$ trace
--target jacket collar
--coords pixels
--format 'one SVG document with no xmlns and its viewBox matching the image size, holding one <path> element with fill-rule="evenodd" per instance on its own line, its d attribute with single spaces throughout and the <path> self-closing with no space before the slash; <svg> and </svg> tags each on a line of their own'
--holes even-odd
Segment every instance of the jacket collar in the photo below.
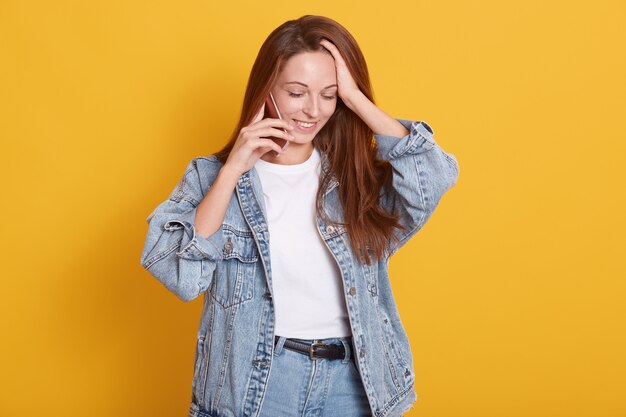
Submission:
<svg viewBox="0 0 626 417">
<path fill-rule="evenodd" d="M 324 174 L 328 173 L 330 169 L 330 163 L 329 163 L 327 155 L 325 153 L 321 152 L 321 162 L 322 170 Z M 324 195 L 326 195 L 335 188 L 339 185 L 339 183 L 334 174 L 331 177 L 330 181 L 326 190 L 325 191 Z"/>
<path fill-rule="evenodd" d="M 245 216 L 248 220 L 252 228 L 258 231 L 267 230 L 267 212 L 260 179 L 258 172 L 254 166 L 250 170 L 245 172 L 238 180 L 236 188 L 237 196 Z M 326 155 L 321 152 L 321 168 L 324 174 L 328 173 L 330 168 L 330 164 Z M 339 183 L 333 174 L 323 196 L 325 196 L 337 187 Z M 262 213 L 262 220 L 254 214 Z"/>
</svg>

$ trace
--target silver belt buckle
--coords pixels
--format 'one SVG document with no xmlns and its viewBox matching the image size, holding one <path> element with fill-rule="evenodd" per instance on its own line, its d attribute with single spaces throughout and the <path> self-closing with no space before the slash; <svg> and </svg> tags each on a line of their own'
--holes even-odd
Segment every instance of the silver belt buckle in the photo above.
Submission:
<svg viewBox="0 0 626 417">
<path fill-rule="evenodd" d="M 316 340 L 310 345 L 309 350 L 309 356 L 311 360 L 322 359 L 322 357 L 314 357 L 314 346 L 322 346 L 326 345 L 322 342 L 318 342 L 320 341 Z"/>
</svg>

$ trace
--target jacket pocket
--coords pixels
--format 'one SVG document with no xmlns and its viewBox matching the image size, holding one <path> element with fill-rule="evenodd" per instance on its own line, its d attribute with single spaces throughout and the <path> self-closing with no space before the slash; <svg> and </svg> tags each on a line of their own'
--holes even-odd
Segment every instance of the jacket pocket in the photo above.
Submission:
<svg viewBox="0 0 626 417">
<path fill-rule="evenodd" d="M 213 298 L 224 308 L 228 308 L 253 299 L 254 280 L 258 261 L 258 253 L 252 232 L 235 228 L 224 223 L 223 230 L 225 244 L 223 248 L 222 261 L 217 264 L 214 279 Z"/>
</svg>

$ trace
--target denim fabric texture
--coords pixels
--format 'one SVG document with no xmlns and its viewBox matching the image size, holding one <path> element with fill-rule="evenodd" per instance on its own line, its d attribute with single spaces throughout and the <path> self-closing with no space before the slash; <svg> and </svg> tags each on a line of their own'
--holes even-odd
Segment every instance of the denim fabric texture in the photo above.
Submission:
<svg viewBox="0 0 626 417">
<path fill-rule="evenodd" d="M 367 417 L 371 415 L 368 399 L 354 362 L 350 358 L 350 338 L 333 338 L 322 340 L 326 344 L 343 344 L 346 348 L 346 356 L 341 360 L 316 359 L 312 360 L 306 355 L 288 349 L 283 346 L 285 338 L 281 336 L 275 345 L 272 367 L 259 417 L 294 416 L 319 417 Z M 293 339 L 310 344 L 313 340 Z"/>
<path fill-rule="evenodd" d="M 198 331 L 189 415 L 193 417 L 259 417 L 269 380 L 273 377 L 275 324 L 270 256 L 270 245 L 265 204 L 258 174 L 254 167 L 240 177 L 220 229 L 206 239 L 195 232 L 194 221 L 197 207 L 215 180 L 222 163 L 213 155 L 197 157 L 191 160 L 182 178 L 166 200 L 157 206 L 147 218 L 148 229 L 141 257 L 141 265 L 180 299 L 188 302 L 203 294 L 204 300 Z M 412 407 L 417 398 L 414 388 L 415 375 L 409 341 L 398 312 L 388 276 L 388 258 L 420 230 L 433 213 L 444 193 L 456 184 L 459 172 L 457 157 L 444 151 L 435 141 L 431 127 L 426 122 L 398 119 L 410 132 L 402 138 L 375 134 L 379 158 L 389 161 L 393 168 L 392 186 L 381 191 L 381 204 L 388 211 L 398 213 L 406 231 L 397 231 L 398 243 L 391 245 L 385 257 L 369 265 L 360 262 L 352 250 L 344 227 L 326 223 L 317 218 L 318 233 L 337 262 L 341 274 L 350 322 L 356 370 L 361 380 L 372 415 L 378 417 L 399 416 Z M 339 222 L 344 219 L 337 189 L 338 181 L 334 179 L 324 192 L 323 209 L 329 218 Z M 322 169 L 328 171 L 327 159 L 322 154 Z"/>
</svg>

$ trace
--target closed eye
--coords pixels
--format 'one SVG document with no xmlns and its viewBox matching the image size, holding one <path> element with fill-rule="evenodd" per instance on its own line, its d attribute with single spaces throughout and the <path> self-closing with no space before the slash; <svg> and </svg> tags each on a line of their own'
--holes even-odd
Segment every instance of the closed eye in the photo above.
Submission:
<svg viewBox="0 0 626 417">
<path fill-rule="evenodd" d="M 290 97 L 297 98 L 303 96 L 303 94 L 301 93 L 296 93 L 290 92 L 288 93 Z M 323 95 L 322 97 L 327 100 L 332 100 L 336 98 L 336 96 L 335 95 L 329 96 L 325 96 Z"/>
</svg>

